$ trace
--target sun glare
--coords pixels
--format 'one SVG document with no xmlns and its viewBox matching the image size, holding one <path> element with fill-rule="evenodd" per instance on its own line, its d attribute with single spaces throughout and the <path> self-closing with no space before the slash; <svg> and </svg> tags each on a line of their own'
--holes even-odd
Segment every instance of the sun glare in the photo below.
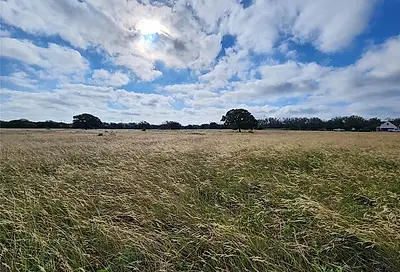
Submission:
<svg viewBox="0 0 400 272">
<path fill-rule="evenodd" d="M 162 26 L 159 22 L 155 20 L 150 20 L 147 19 L 140 21 L 137 26 L 137 30 L 143 35 L 159 34 L 163 33 L 167 33 L 167 32 L 164 26 Z"/>
</svg>

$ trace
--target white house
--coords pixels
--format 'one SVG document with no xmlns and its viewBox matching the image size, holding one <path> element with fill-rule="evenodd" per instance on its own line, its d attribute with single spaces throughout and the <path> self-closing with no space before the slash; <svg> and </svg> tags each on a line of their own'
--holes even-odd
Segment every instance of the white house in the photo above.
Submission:
<svg viewBox="0 0 400 272">
<path fill-rule="evenodd" d="M 386 121 L 381 124 L 381 125 L 376 128 L 377 131 L 387 131 L 397 129 L 397 127 L 392 123 L 388 121 Z"/>
</svg>

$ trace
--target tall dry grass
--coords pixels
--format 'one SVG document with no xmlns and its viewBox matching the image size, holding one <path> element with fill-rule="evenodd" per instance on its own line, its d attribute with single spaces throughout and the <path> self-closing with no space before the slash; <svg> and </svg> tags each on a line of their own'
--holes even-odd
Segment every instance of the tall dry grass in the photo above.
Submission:
<svg viewBox="0 0 400 272">
<path fill-rule="evenodd" d="M 1 130 L 0 231 L 0 271 L 400 271 L 400 138 L 398 134 L 382 133 L 276 132 L 235 133 L 231 132 L 203 132 L 194 134 L 187 131 L 173 132 L 109 132 L 100 137 L 93 131 L 43 131 Z"/>
</svg>

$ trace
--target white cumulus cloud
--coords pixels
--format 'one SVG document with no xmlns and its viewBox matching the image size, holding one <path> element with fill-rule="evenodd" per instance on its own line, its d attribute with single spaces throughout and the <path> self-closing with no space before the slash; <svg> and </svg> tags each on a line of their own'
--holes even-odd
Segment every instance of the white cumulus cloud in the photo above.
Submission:
<svg viewBox="0 0 400 272">
<path fill-rule="evenodd" d="M 110 73 L 109 71 L 102 69 L 97 69 L 95 70 L 94 70 L 90 81 L 95 84 L 100 85 L 119 87 L 128 84 L 130 80 L 129 76 L 123 73 L 118 71 L 114 73 Z"/>
<path fill-rule="evenodd" d="M 40 47 L 27 40 L 22 40 L 6 37 L 1 39 L 1 56 L 15 59 L 27 64 L 34 65 L 47 69 L 50 72 L 56 74 L 71 74 L 84 72 L 88 67 L 88 63 L 86 59 L 82 57 L 79 52 L 70 48 L 57 45 L 58 44 L 51 43 L 46 47 Z"/>
</svg>

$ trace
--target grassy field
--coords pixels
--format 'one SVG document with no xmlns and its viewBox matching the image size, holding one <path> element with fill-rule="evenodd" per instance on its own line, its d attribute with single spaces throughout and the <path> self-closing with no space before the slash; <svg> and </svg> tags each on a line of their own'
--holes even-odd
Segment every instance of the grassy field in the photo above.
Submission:
<svg viewBox="0 0 400 272">
<path fill-rule="evenodd" d="M 1 130 L 0 231 L 0 271 L 305 271 L 400 271 L 400 135 L 393 133 L 354 133 L 259 131 L 248 133 L 200 131 L 191 132 L 126 131 L 108 132 L 98 137 L 98 131 L 53 131 Z"/>
</svg>

